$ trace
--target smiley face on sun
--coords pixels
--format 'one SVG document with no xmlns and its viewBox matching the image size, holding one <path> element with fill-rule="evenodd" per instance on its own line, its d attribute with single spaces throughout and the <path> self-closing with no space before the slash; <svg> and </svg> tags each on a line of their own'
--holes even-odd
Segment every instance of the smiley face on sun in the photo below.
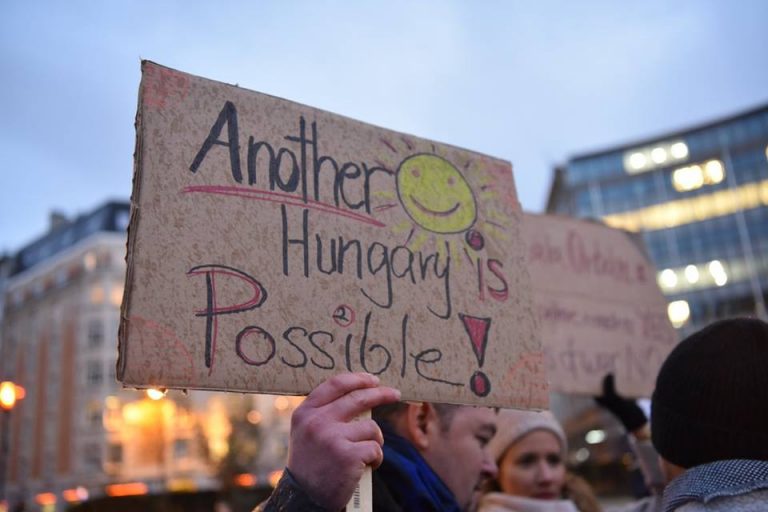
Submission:
<svg viewBox="0 0 768 512">
<path fill-rule="evenodd" d="M 422 153 L 413 155 L 402 161 L 397 171 L 396 179 L 397 193 L 402 206 L 413 221 L 424 229 L 436 233 L 446 234 L 464 232 L 474 224 L 477 216 L 477 206 L 473 192 L 466 180 L 454 165 L 443 158 L 433 154 Z"/>
</svg>

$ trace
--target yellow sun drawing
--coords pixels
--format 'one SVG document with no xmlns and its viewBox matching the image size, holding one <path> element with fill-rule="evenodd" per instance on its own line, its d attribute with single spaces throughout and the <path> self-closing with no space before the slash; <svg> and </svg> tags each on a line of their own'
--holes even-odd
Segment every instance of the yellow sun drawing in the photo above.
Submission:
<svg viewBox="0 0 768 512">
<path fill-rule="evenodd" d="M 477 214 L 477 207 L 472 190 L 463 176 L 451 163 L 439 156 L 431 154 L 417 154 L 404 159 L 396 174 L 397 193 L 401 203 L 412 220 L 421 227 L 431 232 L 444 234 L 464 232 L 474 224 Z"/>
<path fill-rule="evenodd" d="M 400 140 L 411 154 L 400 161 L 396 173 L 396 191 L 384 190 L 373 192 L 386 201 L 375 208 L 379 212 L 396 207 L 399 201 L 409 219 L 391 226 L 393 234 L 407 233 L 404 244 L 415 251 L 430 242 L 435 243 L 435 249 L 443 258 L 447 251 L 458 266 L 462 260 L 459 256 L 462 251 L 471 265 L 475 265 L 477 256 L 485 247 L 486 242 L 494 243 L 510 239 L 505 232 L 512 227 L 506 213 L 495 204 L 499 197 L 497 178 L 485 172 L 471 160 L 465 163 L 462 171 L 446 158 L 437 154 L 434 144 L 431 152 L 414 152 L 415 146 L 411 140 L 401 136 Z M 382 138 L 381 142 L 396 156 L 401 154 L 397 147 L 399 142 Z M 475 180 L 471 184 L 465 176 L 464 172 L 472 172 Z M 454 239 L 455 235 L 463 236 L 461 242 Z M 386 163 L 377 160 L 378 164 L 386 168 Z"/>
</svg>

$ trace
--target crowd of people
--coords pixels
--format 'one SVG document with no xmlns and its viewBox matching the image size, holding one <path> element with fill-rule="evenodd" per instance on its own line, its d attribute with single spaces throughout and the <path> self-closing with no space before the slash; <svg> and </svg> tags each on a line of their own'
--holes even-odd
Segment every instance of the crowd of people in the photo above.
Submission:
<svg viewBox="0 0 768 512">
<path fill-rule="evenodd" d="M 592 512 L 603 510 L 587 483 L 566 469 L 567 440 L 562 428 L 551 413 L 505 410 L 463 405 L 402 402 L 398 390 L 382 385 L 374 375 L 348 372 L 334 376 L 316 387 L 292 416 L 288 463 L 281 479 L 270 498 L 255 509 L 260 512 L 336 512 L 344 509 L 366 467 L 373 467 L 373 511 Z M 622 508 L 624 512 L 768 511 L 768 324 L 758 319 L 743 318 L 718 321 L 684 339 L 672 350 L 659 371 L 652 399 L 650 422 L 634 402 L 616 394 L 611 376 L 605 379 L 603 395 L 596 400 L 617 417 L 626 428 L 652 495 Z M 374 410 L 372 419 L 357 419 L 367 410 Z"/>
</svg>

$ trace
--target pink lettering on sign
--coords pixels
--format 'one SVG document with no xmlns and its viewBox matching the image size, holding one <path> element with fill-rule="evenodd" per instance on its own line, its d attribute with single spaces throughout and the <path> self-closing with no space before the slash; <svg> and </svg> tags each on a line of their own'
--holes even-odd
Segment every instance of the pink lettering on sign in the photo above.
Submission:
<svg viewBox="0 0 768 512">
<path fill-rule="evenodd" d="M 569 380 L 574 381 L 593 377 L 596 383 L 605 375 L 609 373 L 619 374 L 626 380 L 632 382 L 642 382 L 647 379 L 654 377 L 667 352 L 666 347 L 656 346 L 635 347 L 631 345 L 608 347 L 602 349 L 586 348 L 579 347 L 575 341 L 569 338 L 563 347 L 554 347 L 550 346 L 545 349 L 545 354 L 547 370 L 552 379 L 558 384 Z"/>
<path fill-rule="evenodd" d="M 484 363 L 485 355 L 488 342 L 488 333 L 491 323 L 491 318 L 486 318 L 476 317 L 459 313 L 460 318 L 469 337 L 472 344 L 472 348 L 478 361 L 480 368 Z M 470 382 L 470 389 L 478 396 L 487 396 L 491 390 L 491 384 L 489 379 L 485 372 L 478 370 L 473 373 Z"/>
<path fill-rule="evenodd" d="M 615 254 L 610 245 L 602 244 L 597 241 L 584 238 L 582 234 L 574 230 L 568 230 L 562 243 L 558 240 L 553 241 L 548 235 L 539 236 L 531 242 L 528 253 L 530 264 L 557 266 L 576 275 L 603 277 L 619 282 L 630 285 L 647 283 L 650 271 L 646 264 L 633 262 L 624 257 Z"/>
<path fill-rule="evenodd" d="M 211 264 L 195 266 L 187 274 L 191 276 L 201 275 L 205 277 L 206 283 L 206 308 L 195 312 L 196 317 L 206 317 L 205 352 L 205 364 L 209 371 L 209 375 L 213 370 L 218 330 L 218 323 L 217 319 L 218 315 L 238 313 L 260 307 L 267 300 L 267 290 L 253 277 L 237 269 L 222 265 Z M 241 283 L 245 283 L 250 289 L 249 294 L 245 300 L 237 304 L 221 306 L 217 305 L 216 282 L 217 276 L 237 279 Z"/>
<path fill-rule="evenodd" d="M 552 265 L 560 265 L 563 261 L 563 252 L 561 248 L 550 241 L 549 237 L 545 235 L 542 239 L 535 240 L 531 245 L 529 251 L 529 259 L 531 263 L 538 263 Z"/>
<path fill-rule="evenodd" d="M 632 266 L 624 259 L 614 255 L 609 247 L 602 247 L 594 240 L 589 247 L 579 233 L 569 229 L 567 236 L 566 254 L 570 268 L 577 273 L 608 277 L 631 285 L 634 281 L 634 276 L 632 272 Z"/>
</svg>

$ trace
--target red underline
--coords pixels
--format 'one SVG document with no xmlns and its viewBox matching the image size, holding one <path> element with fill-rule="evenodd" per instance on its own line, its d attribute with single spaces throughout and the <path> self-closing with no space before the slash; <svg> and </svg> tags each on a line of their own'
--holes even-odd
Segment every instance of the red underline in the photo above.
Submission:
<svg viewBox="0 0 768 512">
<path fill-rule="evenodd" d="M 182 189 L 183 193 L 200 192 L 210 194 L 241 197 L 254 200 L 279 203 L 291 206 L 298 206 L 336 215 L 378 227 L 385 227 L 385 224 L 369 216 L 356 213 L 328 204 L 308 199 L 305 201 L 301 196 L 290 194 L 243 187 L 233 186 L 203 185 L 199 186 L 187 186 Z"/>
</svg>

